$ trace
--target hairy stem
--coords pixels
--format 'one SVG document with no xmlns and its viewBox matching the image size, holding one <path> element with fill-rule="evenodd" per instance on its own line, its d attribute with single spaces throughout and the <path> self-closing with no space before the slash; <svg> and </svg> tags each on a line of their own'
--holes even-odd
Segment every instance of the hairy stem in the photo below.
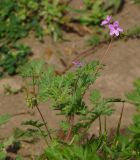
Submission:
<svg viewBox="0 0 140 160">
<path fill-rule="evenodd" d="M 44 118 L 38 106 L 37 105 L 35 106 L 39 113 L 43 122 L 46 129 L 48 133 L 48 135 L 51 141 L 52 139 L 51 134 L 47 126 Z"/>
<path fill-rule="evenodd" d="M 113 144 L 115 144 L 116 146 L 118 137 L 120 134 L 120 128 L 123 114 L 124 110 L 124 106 L 125 102 L 121 102 L 123 103 L 122 109 L 120 115 L 120 116 L 117 127 L 116 133 Z"/>
<path fill-rule="evenodd" d="M 106 135 L 107 133 L 107 122 L 106 124 L 107 120 L 106 117 L 107 119 L 106 115 L 104 118 L 104 131 Z"/>
<path fill-rule="evenodd" d="M 38 106 L 37 100 L 36 100 L 36 101 L 35 104 L 34 104 L 40 115 L 45 127 L 47 132 L 50 139 L 51 141 L 52 139 L 51 134 L 47 126 L 44 118 L 43 115 L 40 110 Z M 35 78 L 34 74 L 32 78 L 33 88 L 33 93 L 35 97 L 35 99 L 37 99 L 37 97 L 36 92 L 36 86 L 35 82 Z"/>
<path fill-rule="evenodd" d="M 74 121 L 74 115 L 70 115 L 68 118 L 68 123 L 69 121 L 70 126 L 67 132 L 67 134 L 65 140 L 66 142 L 70 140 L 72 132 L 73 125 Z"/>
<path fill-rule="evenodd" d="M 106 50 L 103 55 L 99 61 L 99 65 L 96 70 L 94 74 L 95 76 L 97 74 L 100 68 L 100 67 L 107 55 L 111 46 L 113 39 L 111 38 L 110 42 Z"/>
<path fill-rule="evenodd" d="M 120 128 L 122 120 L 122 118 L 124 110 L 124 102 L 121 104 L 123 104 L 120 116 L 118 123 L 116 134 L 117 136 L 118 137 L 120 133 Z"/>
<path fill-rule="evenodd" d="M 95 76 L 97 74 L 99 70 L 101 65 L 106 57 L 111 46 L 112 40 L 113 40 L 111 37 L 111 40 L 106 50 L 103 55 L 99 61 L 99 65 L 95 71 L 94 74 Z M 99 116 L 99 129 L 100 127 L 99 132 L 99 136 L 102 132 L 102 128 L 101 121 L 101 116 Z M 105 125 L 106 125 L 106 124 L 105 123 Z"/>
<path fill-rule="evenodd" d="M 102 135 L 102 125 L 101 120 L 101 116 L 99 116 L 99 136 Z"/>
</svg>

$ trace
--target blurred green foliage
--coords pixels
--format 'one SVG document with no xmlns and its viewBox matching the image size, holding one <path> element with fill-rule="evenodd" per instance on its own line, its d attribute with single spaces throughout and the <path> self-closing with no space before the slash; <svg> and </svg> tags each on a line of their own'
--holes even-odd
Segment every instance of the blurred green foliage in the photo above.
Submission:
<svg viewBox="0 0 140 160">
<path fill-rule="evenodd" d="M 79 16 L 77 18 L 75 17 L 80 23 L 85 25 L 92 26 L 99 25 L 100 27 L 100 24 L 101 20 L 105 18 L 108 14 L 109 15 L 117 13 L 122 7 L 123 5 L 123 0 L 94 0 L 96 1 L 90 0 L 84 0 L 84 8 L 79 10 L 80 12 L 79 11 Z"/>
<path fill-rule="evenodd" d="M 58 1 L 60 0 L 54 0 L 51 2 L 48 0 L 44 0 L 40 1 L 36 0 L 19 0 L 21 1 L 15 0 L 3 0 L 1 1 L 0 10 L 0 15 L 1 13 L 0 22 L 0 33 L 1 43 L 9 41 L 15 41 L 20 38 L 22 38 L 28 35 L 28 33 L 32 30 L 34 31 L 36 36 L 41 39 L 43 35 L 44 32 L 48 33 L 53 34 L 54 38 L 57 38 L 57 35 L 59 35 L 59 32 L 57 33 L 58 28 L 64 13 L 66 10 L 66 6 L 65 6 Z"/>
<path fill-rule="evenodd" d="M 24 45 L 20 44 L 16 44 L 10 47 L 4 45 L 0 47 L 0 76 L 4 76 L 3 75 L 5 72 L 9 74 L 9 75 L 13 75 L 19 71 L 19 67 L 26 63 L 28 59 L 28 57 L 31 53 L 31 52 L 30 48 Z"/>
<path fill-rule="evenodd" d="M 140 0 L 134 0 L 134 2 L 139 5 L 140 5 Z"/>
<path fill-rule="evenodd" d="M 51 2 L 47 0 L 40 1 L 36 0 L 1 0 L 0 5 L 0 54 L 1 52 L 0 61 L 0 75 L 2 76 L 4 72 L 6 72 L 11 75 L 17 73 L 18 68 L 27 61 L 27 58 L 30 52 L 29 47 L 27 47 L 23 45 L 18 44 L 18 46 L 16 45 L 17 41 L 18 40 L 25 37 L 29 34 L 30 31 L 34 31 L 35 35 L 36 36 L 41 40 L 44 34 L 51 34 L 55 40 L 59 37 L 61 36 L 61 32 L 59 28 L 59 25 L 63 16 L 63 12 L 65 11 L 66 7 L 57 0 L 54 0 Z"/>
<path fill-rule="evenodd" d="M 5 159 L 7 155 L 6 150 L 5 151 L 7 144 L 6 147 L 4 141 L 1 142 L 0 140 L 0 160 L 4 160 Z M 7 114 L 5 115 L 1 115 L 0 118 L 0 127 L 9 121 L 11 117 L 11 116 Z"/>
</svg>

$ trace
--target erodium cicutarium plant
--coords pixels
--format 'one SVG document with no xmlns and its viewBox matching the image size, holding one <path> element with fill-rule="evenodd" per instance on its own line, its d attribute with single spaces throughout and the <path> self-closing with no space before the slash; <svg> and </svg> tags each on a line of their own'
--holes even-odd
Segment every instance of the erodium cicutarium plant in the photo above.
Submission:
<svg viewBox="0 0 140 160">
<path fill-rule="evenodd" d="M 75 70 L 71 72 L 69 71 L 62 75 L 57 75 L 52 67 L 48 66 L 45 62 L 37 60 L 32 61 L 23 67 L 22 75 L 26 83 L 25 90 L 27 97 L 28 106 L 32 109 L 35 109 L 39 112 L 41 121 L 29 120 L 23 124 L 30 125 L 35 128 L 40 132 L 39 136 L 43 137 L 47 145 L 46 149 L 40 159 L 41 160 L 110 160 L 129 160 L 134 159 L 139 160 L 140 155 L 139 146 L 139 135 L 140 131 L 139 122 L 140 122 L 138 116 L 134 119 L 135 124 L 131 128 L 135 134 L 131 137 L 122 135 L 120 131 L 120 127 L 124 108 L 124 104 L 128 101 L 117 98 L 104 98 L 101 94 L 99 90 L 95 89 L 91 90 L 88 98 L 89 98 L 90 105 L 84 101 L 84 97 L 90 86 L 95 84 L 96 79 L 98 78 L 100 69 L 103 67 L 103 63 L 105 59 L 109 52 L 110 47 L 113 40 L 119 37 L 123 30 L 119 25 L 118 21 L 113 21 L 113 18 L 111 16 L 107 16 L 107 18 L 101 22 L 101 26 L 109 28 L 110 42 L 107 48 L 103 54 L 99 61 L 94 61 L 87 64 L 83 64 L 80 60 L 76 59 L 71 62 L 75 68 Z M 115 130 L 114 128 L 114 135 L 110 135 L 107 128 L 106 118 L 113 113 L 112 104 L 114 103 L 118 103 L 122 104 L 122 108 L 120 116 L 117 125 Z M 50 117 L 45 114 L 45 111 L 41 111 L 40 104 L 42 103 L 46 103 L 46 108 L 48 103 L 50 108 L 57 112 L 57 116 L 62 115 L 63 119 L 64 120 L 60 120 L 60 125 L 58 129 L 51 128 L 47 122 L 46 122 Z M 139 89 L 136 89 L 133 94 L 129 94 L 129 98 L 133 101 L 135 100 L 137 105 L 139 104 Z M 99 134 L 96 135 L 93 133 L 94 129 L 95 120 L 99 120 Z M 137 82 L 137 87 L 140 87 L 140 82 Z M 136 95 L 137 99 L 133 97 Z M 91 132 L 89 135 L 89 130 Z"/>
</svg>

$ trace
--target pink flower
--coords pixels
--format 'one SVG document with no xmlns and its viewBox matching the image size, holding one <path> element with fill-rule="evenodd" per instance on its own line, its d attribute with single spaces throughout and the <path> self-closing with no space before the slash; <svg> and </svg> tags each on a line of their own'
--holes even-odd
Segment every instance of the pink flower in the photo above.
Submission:
<svg viewBox="0 0 140 160">
<path fill-rule="evenodd" d="M 112 18 L 112 16 L 107 16 L 106 19 L 101 22 L 101 26 L 109 25 Z"/>
<path fill-rule="evenodd" d="M 120 35 L 120 32 L 123 32 L 123 30 L 124 29 L 120 28 L 118 20 L 117 22 L 116 20 L 113 24 L 109 24 L 110 34 L 110 36 L 115 36 L 116 37 Z"/>
<path fill-rule="evenodd" d="M 74 61 L 71 63 L 78 67 L 82 67 L 83 65 L 78 59 L 77 61 Z"/>
</svg>

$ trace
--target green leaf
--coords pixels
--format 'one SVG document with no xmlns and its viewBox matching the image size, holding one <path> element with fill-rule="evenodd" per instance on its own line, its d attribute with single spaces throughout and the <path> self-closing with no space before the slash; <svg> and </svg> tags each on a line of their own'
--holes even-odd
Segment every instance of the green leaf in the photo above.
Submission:
<svg viewBox="0 0 140 160">
<path fill-rule="evenodd" d="M 22 122 L 22 125 L 26 125 L 29 126 L 27 125 L 39 128 L 45 125 L 44 124 L 44 123 L 41 122 L 37 120 L 35 121 L 31 120 L 27 120 L 29 121 Z"/>
<path fill-rule="evenodd" d="M 101 99 L 101 95 L 99 91 L 98 90 L 94 90 L 94 92 L 93 90 L 90 96 L 90 100 L 94 103 L 98 103 Z"/>
<path fill-rule="evenodd" d="M 140 79 L 137 79 L 134 83 L 134 88 L 131 92 L 126 95 L 128 99 L 129 100 L 133 103 L 138 107 L 139 110 L 140 108 Z"/>
<path fill-rule="evenodd" d="M 36 77 L 41 75 L 40 74 L 44 71 L 45 67 L 44 69 L 45 65 L 45 62 L 41 60 L 32 60 L 31 62 L 27 63 L 22 67 L 21 74 L 23 77 L 34 77 L 32 76 Z"/>
</svg>

